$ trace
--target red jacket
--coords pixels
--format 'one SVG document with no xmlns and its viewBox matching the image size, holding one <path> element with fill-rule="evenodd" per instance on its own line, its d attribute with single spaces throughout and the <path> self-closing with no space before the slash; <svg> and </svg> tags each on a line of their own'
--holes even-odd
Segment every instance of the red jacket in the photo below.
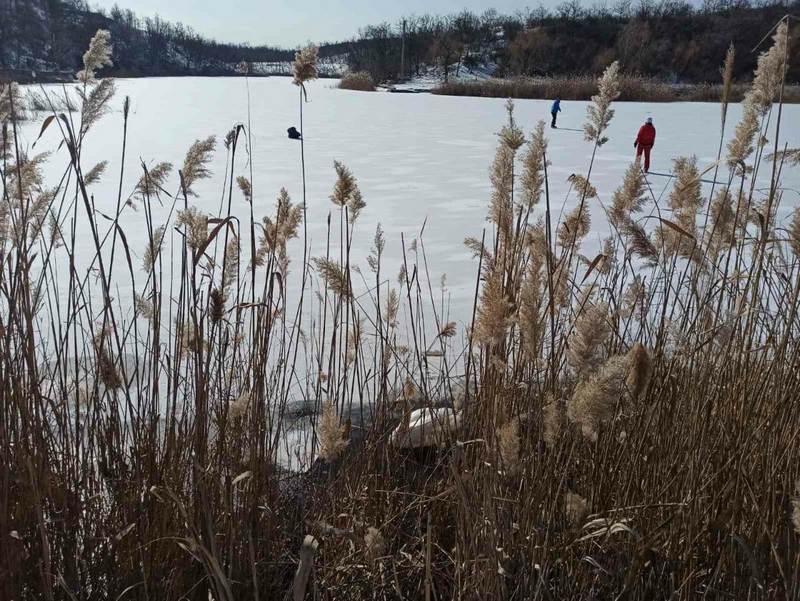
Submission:
<svg viewBox="0 0 800 601">
<path fill-rule="evenodd" d="M 645 147 L 650 147 L 654 146 L 656 131 L 654 126 L 649 123 L 645 123 L 639 130 L 636 140 L 637 145 Z"/>
</svg>

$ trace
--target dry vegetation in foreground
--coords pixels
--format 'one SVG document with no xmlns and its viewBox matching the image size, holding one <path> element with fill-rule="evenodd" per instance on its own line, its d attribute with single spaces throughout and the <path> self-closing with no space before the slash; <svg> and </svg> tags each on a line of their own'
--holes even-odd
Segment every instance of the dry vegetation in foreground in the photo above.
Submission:
<svg viewBox="0 0 800 601">
<path fill-rule="evenodd" d="M 788 27 L 783 21 L 761 59 L 731 143 L 720 149 L 713 179 L 727 181 L 704 195 L 695 158 L 676 159 L 677 182 L 665 202 L 655 197 L 637 162 L 612 194 L 590 184 L 621 87 L 616 63 L 609 67 L 587 112 L 585 138 L 592 157 L 584 176 L 575 174 L 563 212 L 550 204 L 544 123 L 525 135 L 509 107 L 492 166 L 487 229 L 466 241 L 476 256 L 476 301 L 469 328 L 443 322 L 439 296 L 430 280 L 424 239 L 386 241 L 379 227 L 367 266 L 357 272 L 350 259 L 352 234 L 367 207 L 352 172 L 337 162 L 327 253 L 308 257 L 305 207 L 281 190 L 273 215 L 255 215 L 265 199 L 236 161 L 250 137 L 249 126 L 237 126 L 225 136 L 227 194 L 218 213 L 209 216 L 194 207 L 196 183 L 206 177 L 215 138 L 195 142 L 177 173 L 165 162 L 144 168 L 133 197 L 118 196 L 114 213 L 96 211 L 91 188 L 106 168 L 81 164 L 95 124 L 114 103 L 114 82 L 95 75 L 111 59 L 108 35 L 97 32 L 80 75 L 81 113 L 44 121 L 59 132 L 70 160 L 62 184 L 48 189 L 41 178 L 42 155 L 26 155 L 18 146 L 15 85 L 2 89 L 2 222 L 0 252 L 0 599 L 436 599 L 797 599 L 800 595 L 799 402 L 800 213 L 776 223 L 785 171 L 797 167 L 799 154 L 779 137 Z M 308 398 L 315 408 L 308 446 L 317 459 L 309 471 L 288 474 L 276 461 L 288 447 L 290 400 Z M 581 246 L 590 230 L 589 205 L 601 206 L 613 232 L 596 257 L 582 257 Z M 149 223 L 145 249 L 130 249 L 124 225 L 131 204 L 137 204 Z M 316 51 L 299 52 L 293 67 L 302 121 L 305 82 L 315 77 Z M 88 233 L 96 251 L 85 272 L 72 261 L 76 237 Z M 401 276 L 383 261 L 388 243 L 403 245 Z M 231 218 L 233 202 L 250 207 L 249 223 Z M 427 440 L 429 447 L 411 452 L 401 446 L 411 436 Z M 120 149 L 127 138 L 128 100 L 122 101 Z M 153 220 L 159 202 L 171 208 L 168 222 Z M 724 89 L 729 89 L 733 53 L 726 58 Z M 728 128 L 726 94 L 722 95 L 721 130 Z M 304 245 L 289 274 L 290 247 Z M 759 173 L 771 182 L 764 190 L 754 184 Z M 128 285 L 136 299 L 119 298 Z"/>
<path fill-rule="evenodd" d="M 597 79 L 586 76 L 560 76 L 547 78 L 537 78 L 521 77 L 506 79 L 495 78 L 474 81 L 464 80 L 457 80 L 442 84 L 434 89 L 433 93 L 441 95 L 524 99 L 553 99 L 559 97 L 565 100 L 590 100 L 597 92 Z M 625 101 L 660 102 L 690 101 L 695 102 L 719 102 L 723 91 L 721 85 L 703 84 L 671 84 L 636 76 L 620 76 L 620 96 L 618 100 Z M 790 85 L 785 87 L 783 99 L 784 103 L 800 103 L 800 86 Z M 733 85 L 729 91 L 729 102 L 741 102 L 750 88 L 746 85 Z"/>
<path fill-rule="evenodd" d="M 344 75 L 340 81 L 338 88 L 343 89 L 361 91 L 375 91 L 376 87 L 372 77 L 368 72 L 364 71 L 358 72 L 349 72 Z"/>
</svg>

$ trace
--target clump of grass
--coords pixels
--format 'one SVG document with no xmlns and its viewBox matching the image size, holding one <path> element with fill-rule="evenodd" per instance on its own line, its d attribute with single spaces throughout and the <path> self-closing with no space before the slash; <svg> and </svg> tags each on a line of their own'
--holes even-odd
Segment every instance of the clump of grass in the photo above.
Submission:
<svg viewBox="0 0 800 601">
<path fill-rule="evenodd" d="M 347 72 L 342 78 L 337 86 L 341 89 L 360 91 L 375 91 L 376 89 L 375 83 L 370 73 L 363 71 L 358 72 Z"/>
</svg>

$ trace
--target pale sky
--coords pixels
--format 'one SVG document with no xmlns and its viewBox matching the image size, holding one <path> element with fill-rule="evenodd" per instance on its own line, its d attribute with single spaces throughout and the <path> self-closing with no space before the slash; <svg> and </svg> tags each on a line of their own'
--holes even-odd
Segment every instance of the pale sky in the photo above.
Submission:
<svg viewBox="0 0 800 601">
<path fill-rule="evenodd" d="M 226 42 L 245 42 L 292 47 L 308 42 L 337 41 L 348 39 L 355 35 L 360 27 L 385 21 L 395 22 L 400 17 L 415 14 L 452 14 L 466 8 L 479 14 L 491 7 L 502 13 L 512 13 L 527 6 L 539 6 L 539 0 L 299 0 L 88 0 L 91 6 L 109 9 L 115 4 L 132 10 L 140 16 L 159 16 L 169 21 L 182 22 L 201 34 Z M 541 5 L 555 7 L 562 0 L 542 0 Z"/>
</svg>

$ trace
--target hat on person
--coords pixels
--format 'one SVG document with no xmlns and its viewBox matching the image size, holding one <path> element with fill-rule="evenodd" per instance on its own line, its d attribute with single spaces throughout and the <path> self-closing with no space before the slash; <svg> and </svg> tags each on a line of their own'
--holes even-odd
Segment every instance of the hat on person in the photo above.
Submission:
<svg viewBox="0 0 800 601">
<path fill-rule="evenodd" d="M 646 123 L 651 124 L 653 123 L 653 121 L 652 117 L 647 117 L 646 119 Z"/>
</svg>

